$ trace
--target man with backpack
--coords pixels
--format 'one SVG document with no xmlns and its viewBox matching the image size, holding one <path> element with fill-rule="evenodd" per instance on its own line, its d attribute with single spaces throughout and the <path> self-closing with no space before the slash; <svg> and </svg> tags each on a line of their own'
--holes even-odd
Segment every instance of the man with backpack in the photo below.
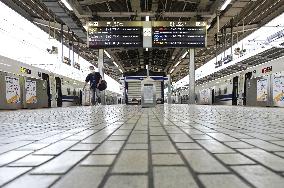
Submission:
<svg viewBox="0 0 284 188">
<path fill-rule="evenodd" d="M 89 67 L 89 68 L 91 72 L 91 73 L 87 75 L 85 82 L 84 88 L 84 90 L 88 82 L 90 82 L 90 86 L 91 96 L 92 96 L 91 101 L 92 105 L 95 105 L 96 103 L 96 98 L 98 94 L 99 90 L 98 92 L 98 87 L 101 83 L 102 79 L 102 77 L 98 71 L 95 71 L 95 68 L 92 66 Z"/>
</svg>

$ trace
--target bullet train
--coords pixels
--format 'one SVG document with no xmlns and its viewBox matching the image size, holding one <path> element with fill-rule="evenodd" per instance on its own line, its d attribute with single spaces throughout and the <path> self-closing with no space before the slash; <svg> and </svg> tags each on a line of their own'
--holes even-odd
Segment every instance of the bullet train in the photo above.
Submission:
<svg viewBox="0 0 284 188">
<path fill-rule="evenodd" d="M 236 105 L 251 106 L 274 107 L 284 107 L 284 57 L 280 57 L 278 58 L 259 65 L 251 67 L 239 72 L 205 83 L 197 85 L 195 89 L 196 95 L 196 104 L 223 105 Z M 175 95 L 179 96 L 180 100 L 176 99 L 177 103 L 187 103 L 188 97 L 188 89 L 177 91 Z"/>
<path fill-rule="evenodd" d="M 3 56 L 0 56 L 0 110 L 16 109 L 35 108 L 62 107 L 84 105 L 90 105 L 90 88 L 83 90 L 84 82 L 82 82 L 38 68 L 23 63 Z M 106 104 L 117 104 L 117 94 L 107 90 L 105 92 Z"/>
</svg>

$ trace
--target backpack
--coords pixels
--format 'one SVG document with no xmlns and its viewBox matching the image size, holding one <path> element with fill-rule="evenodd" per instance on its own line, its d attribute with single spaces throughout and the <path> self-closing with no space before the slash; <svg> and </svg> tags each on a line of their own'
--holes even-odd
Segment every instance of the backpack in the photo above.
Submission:
<svg viewBox="0 0 284 188">
<path fill-rule="evenodd" d="M 102 80 L 100 84 L 99 84 L 97 88 L 101 91 L 105 90 L 107 87 L 107 82 L 104 80 Z"/>
</svg>

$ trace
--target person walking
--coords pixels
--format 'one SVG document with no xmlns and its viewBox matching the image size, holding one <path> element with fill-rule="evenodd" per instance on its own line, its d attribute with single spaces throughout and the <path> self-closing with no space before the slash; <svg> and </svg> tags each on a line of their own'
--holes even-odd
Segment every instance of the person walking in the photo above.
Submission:
<svg viewBox="0 0 284 188">
<path fill-rule="evenodd" d="M 94 66 L 90 66 L 89 68 L 91 72 L 91 73 L 88 74 L 85 80 L 85 84 L 83 90 L 85 89 L 85 88 L 89 81 L 90 83 L 91 98 L 91 102 L 93 106 L 94 105 L 96 104 L 98 92 L 99 92 L 97 88 L 100 83 L 101 83 L 102 79 L 102 77 L 98 71 L 98 69 L 95 70 Z"/>
</svg>

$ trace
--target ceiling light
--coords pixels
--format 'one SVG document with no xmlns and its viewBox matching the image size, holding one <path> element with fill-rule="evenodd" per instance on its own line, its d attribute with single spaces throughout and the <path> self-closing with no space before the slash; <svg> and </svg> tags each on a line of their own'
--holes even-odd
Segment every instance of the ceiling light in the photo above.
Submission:
<svg viewBox="0 0 284 188">
<path fill-rule="evenodd" d="M 119 67 L 115 61 L 113 61 L 114 65 L 117 67 Z"/>
<path fill-rule="evenodd" d="M 181 58 L 183 58 L 181 59 L 185 58 L 188 53 L 188 51 L 186 51 L 182 56 Z"/>
<path fill-rule="evenodd" d="M 174 70 L 173 68 L 170 72 L 170 75 Z"/>
<path fill-rule="evenodd" d="M 225 10 L 227 6 L 231 3 L 232 0 L 226 0 L 223 4 L 220 9 L 221 11 Z"/>
<path fill-rule="evenodd" d="M 177 67 L 180 63 L 182 61 L 178 61 L 174 66 L 175 67 Z"/>
<path fill-rule="evenodd" d="M 72 7 L 71 6 L 68 1 L 69 0 L 61 0 L 61 1 L 65 6 L 65 7 L 71 11 L 73 11 Z"/>
<path fill-rule="evenodd" d="M 108 56 L 107 57 L 111 59 L 111 57 L 109 53 L 105 50 L 104 49 L 104 53 Z"/>
<path fill-rule="evenodd" d="M 124 72 L 120 69 L 118 70 L 122 73 Z"/>
</svg>

